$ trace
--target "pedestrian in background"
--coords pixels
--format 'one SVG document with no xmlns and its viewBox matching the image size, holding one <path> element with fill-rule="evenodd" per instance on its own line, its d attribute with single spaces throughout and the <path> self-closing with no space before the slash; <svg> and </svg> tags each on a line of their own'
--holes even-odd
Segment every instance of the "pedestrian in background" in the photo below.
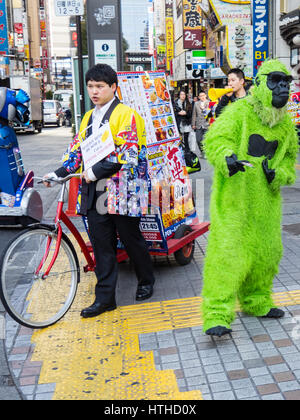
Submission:
<svg viewBox="0 0 300 420">
<path fill-rule="evenodd" d="M 191 122 L 192 118 L 192 105 L 188 99 L 186 93 L 180 90 L 179 97 L 175 102 L 174 107 L 175 116 L 178 128 L 180 133 L 183 137 L 183 139 L 185 150 L 189 151 L 189 135 L 192 130 Z"/>
<path fill-rule="evenodd" d="M 245 76 L 243 71 L 239 69 L 235 68 L 236 69 L 231 69 L 228 73 L 228 85 L 224 88 L 231 88 L 233 91 L 228 93 L 221 98 L 215 112 L 216 117 L 218 117 L 226 106 L 230 103 L 232 103 L 239 99 L 244 98 L 247 94 L 245 83 Z"/>
<path fill-rule="evenodd" d="M 192 116 L 192 127 L 196 132 L 196 140 L 202 156 L 203 158 L 203 147 L 202 142 L 205 134 L 209 127 L 208 114 L 209 116 L 210 110 L 209 105 L 210 103 L 204 91 L 199 92 L 199 100 L 195 103 Z"/>
</svg>

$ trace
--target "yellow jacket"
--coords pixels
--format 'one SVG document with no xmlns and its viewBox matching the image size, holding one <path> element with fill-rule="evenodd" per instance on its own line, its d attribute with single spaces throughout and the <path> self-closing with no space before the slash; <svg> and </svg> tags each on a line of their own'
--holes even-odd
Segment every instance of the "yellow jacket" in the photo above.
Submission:
<svg viewBox="0 0 300 420">
<path fill-rule="evenodd" d="M 116 147 L 115 151 L 104 159 L 114 163 L 122 163 L 122 169 L 116 174 L 107 180 L 108 202 L 108 212 L 111 214 L 118 214 L 138 217 L 148 212 L 148 187 L 147 154 L 145 124 L 143 119 L 136 111 L 121 103 L 116 106 L 109 119 L 109 124 Z M 81 144 L 85 139 L 88 125 L 90 121 L 93 110 L 89 110 L 85 115 L 81 123 L 79 133 L 71 144 L 64 157 L 63 167 L 70 173 L 84 170 L 81 149 Z M 81 194 L 79 193 L 78 201 L 79 209 L 81 204 Z"/>
</svg>

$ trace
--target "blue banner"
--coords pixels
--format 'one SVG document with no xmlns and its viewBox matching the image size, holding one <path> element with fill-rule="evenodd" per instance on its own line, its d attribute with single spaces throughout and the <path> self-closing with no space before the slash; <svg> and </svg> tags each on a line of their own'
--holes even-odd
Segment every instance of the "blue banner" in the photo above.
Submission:
<svg viewBox="0 0 300 420">
<path fill-rule="evenodd" d="M 269 0 L 252 0 L 253 20 L 253 77 L 256 77 L 259 68 L 264 61 L 268 58 L 269 52 Z"/>
<path fill-rule="evenodd" d="M 9 51 L 8 37 L 7 24 L 6 4 L 6 0 L 0 0 L 0 56 L 7 55 L 8 55 Z"/>
</svg>

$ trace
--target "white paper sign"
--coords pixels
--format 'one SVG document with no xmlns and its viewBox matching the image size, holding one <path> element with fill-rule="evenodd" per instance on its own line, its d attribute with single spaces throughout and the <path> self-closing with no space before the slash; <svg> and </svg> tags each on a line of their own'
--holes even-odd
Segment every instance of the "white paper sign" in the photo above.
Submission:
<svg viewBox="0 0 300 420">
<path fill-rule="evenodd" d="M 55 15 L 58 16 L 79 16 L 84 15 L 84 1 L 82 0 L 62 1 L 64 0 L 55 0 Z"/>
<path fill-rule="evenodd" d="M 88 137 L 85 141 L 81 143 L 81 149 L 83 157 L 85 170 L 87 170 L 110 154 L 115 150 L 115 146 L 112 134 L 110 128 L 109 124 L 107 123 L 100 128 L 96 135 L 92 135 Z"/>
</svg>

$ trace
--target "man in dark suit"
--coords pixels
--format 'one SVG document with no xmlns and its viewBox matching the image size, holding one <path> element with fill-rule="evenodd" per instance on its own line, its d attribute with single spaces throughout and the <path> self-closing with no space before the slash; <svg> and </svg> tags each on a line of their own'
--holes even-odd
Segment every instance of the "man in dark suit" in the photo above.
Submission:
<svg viewBox="0 0 300 420">
<path fill-rule="evenodd" d="M 91 68 L 86 75 L 86 83 L 89 96 L 96 108 L 85 114 L 82 121 L 78 138 L 70 146 L 64 162 L 64 166 L 55 171 L 54 176 L 63 177 L 81 168 L 82 176 L 81 205 L 79 213 L 87 216 L 88 220 L 90 237 L 95 255 L 97 283 L 95 291 L 95 302 L 89 307 L 82 310 L 81 316 L 85 318 L 96 316 L 104 312 L 116 309 L 115 291 L 117 282 L 118 264 L 116 256 L 117 248 L 117 232 L 134 266 L 138 282 L 136 300 L 142 300 L 150 298 L 153 293 L 154 277 L 152 264 L 147 245 L 139 229 L 140 216 L 144 213 L 140 205 L 131 205 L 139 202 L 138 191 L 134 188 L 145 174 L 144 166 L 147 162 L 142 152 L 146 145 L 144 120 L 132 109 L 124 105 L 115 97 L 118 81 L 116 72 L 109 66 L 100 64 Z M 102 126 L 108 126 L 115 146 L 115 151 L 89 168 L 85 168 L 80 148 L 82 143 L 91 136 L 96 136 Z M 103 199 L 103 189 L 98 183 L 104 180 L 109 184 L 107 199 Z M 126 200 L 121 200 L 119 192 L 125 183 L 127 183 Z M 54 174 L 48 174 L 45 178 Z"/>
</svg>

